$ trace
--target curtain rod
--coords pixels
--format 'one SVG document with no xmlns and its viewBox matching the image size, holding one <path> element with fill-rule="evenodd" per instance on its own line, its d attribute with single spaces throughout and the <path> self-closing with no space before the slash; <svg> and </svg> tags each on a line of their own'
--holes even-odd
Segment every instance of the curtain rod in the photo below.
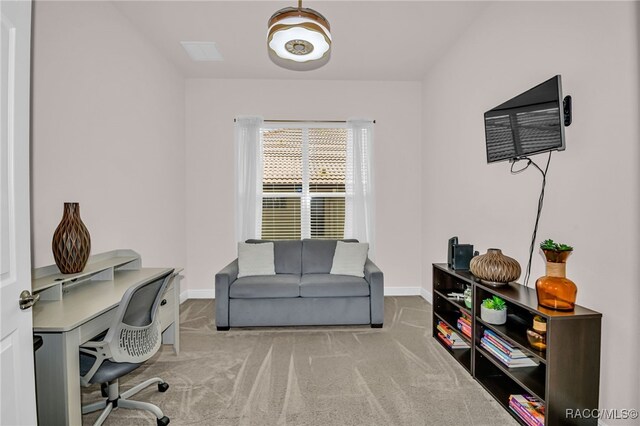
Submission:
<svg viewBox="0 0 640 426">
<path fill-rule="evenodd" d="M 347 123 L 347 121 L 345 120 L 271 120 L 265 119 L 267 120 L 263 120 L 264 122 L 277 123 L 298 123 L 296 122 L 305 123 Z M 376 120 L 371 121 L 375 124 Z M 233 122 L 236 122 L 236 119 L 234 118 Z"/>
</svg>

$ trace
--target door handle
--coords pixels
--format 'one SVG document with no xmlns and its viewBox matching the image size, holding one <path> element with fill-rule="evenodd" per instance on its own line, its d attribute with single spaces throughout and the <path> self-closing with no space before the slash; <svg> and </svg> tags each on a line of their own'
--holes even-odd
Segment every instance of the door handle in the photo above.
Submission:
<svg viewBox="0 0 640 426">
<path fill-rule="evenodd" d="M 19 305 L 21 310 L 25 310 L 31 308 L 40 298 L 40 294 L 36 294 L 32 295 L 28 290 L 25 290 L 21 292 L 19 301 Z"/>
</svg>

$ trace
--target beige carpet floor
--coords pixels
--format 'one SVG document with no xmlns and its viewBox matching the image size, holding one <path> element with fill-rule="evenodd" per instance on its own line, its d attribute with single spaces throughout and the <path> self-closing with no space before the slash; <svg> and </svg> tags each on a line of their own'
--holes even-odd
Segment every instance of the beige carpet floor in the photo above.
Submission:
<svg viewBox="0 0 640 426">
<path fill-rule="evenodd" d="M 431 306 L 419 297 L 385 297 L 385 328 L 372 330 L 369 326 L 253 328 L 217 332 L 214 323 L 214 302 L 210 300 L 190 300 L 181 305 L 181 351 L 177 357 L 170 346 L 164 346 L 154 358 L 122 380 L 121 386 L 124 391 L 149 377 L 160 376 L 171 385 L 167 393 L 159 393 L 154 385 L 138 394 L 135 399 L 151 402 L 161 407 L 173 425 L 477 425 L 516 425 L 514 421 L 431 336 Z M 155 425 L 153 414 L 136 410 L 116 409 L 108 418 L 106 425 Z M 99 399 L 99 385 L 83 390 L 83 404 Z M 92 424 L 97 414 L 83 416 L 84 424 Z"/>
</svg>

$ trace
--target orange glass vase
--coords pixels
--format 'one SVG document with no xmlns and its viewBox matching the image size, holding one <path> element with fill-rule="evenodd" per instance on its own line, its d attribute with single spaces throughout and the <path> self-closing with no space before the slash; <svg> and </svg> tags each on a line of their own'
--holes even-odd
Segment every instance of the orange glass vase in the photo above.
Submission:
<svg viewBox="0 0 640 426">
<path fill-rule="evenodd" d="M 561 251 L 543 250 L 546 258 L 546 275 L 539 278 L 536 282 L 536 291 L 539 305 L 555 310 L 568 311 L 574 310 L 577 293 L 577 287 L 575 283 L 566 277 L 566 260 L 572 251 Z"/>
</svg>

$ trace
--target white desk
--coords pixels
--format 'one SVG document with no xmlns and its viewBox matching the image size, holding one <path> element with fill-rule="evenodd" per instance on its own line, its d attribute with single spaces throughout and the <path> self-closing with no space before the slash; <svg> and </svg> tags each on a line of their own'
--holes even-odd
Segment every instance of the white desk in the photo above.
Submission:
<svg viewBox="0 0 640 426">
<path fill-rule="evenodd" d="M 138 283 L 151 281 L 167 273 L 172 268 L 141 268 L 139 256 L 122 264 L 122 257 L 116 255 L 123 251 L 117 251 L 110 257 L 114 262 L 104 261 L 104 255 L 95 256 L 93 264 L 101 262 L 100 268 L 94 268 L 91 274 L 83 276 L 84 282 L 65 281 L 67 285 L 53 291 L 52 286 L 42 285 L 46 277 L 43 272 L 51 272 L 51 266 L 34 271 L 34 284 L 34 291 L 40 290 L 44 295 L 61 295 L 59 300 L 41 300 L 33 307 L 33 322 L 34 334 L 41 336 L 44 344 L 36 353 L 36 376 L 39 420 L 41 424 L 54 425 L 82 425 L 79 362 L 79 346 L 109 328 L 117 307 L 123 295 L 128 288 Z M 163 331 L 163 343 L 173 343 L 175 352 L 179 352 L 179 280 L 175 271 L 165 293 L 166 303 L 160 306 L 158 313 Z M 59 283 L 57 275 L 49 274 L 51 282 Z M 89 263 L 85 269 L 92 269 Z"/>
</svg>

